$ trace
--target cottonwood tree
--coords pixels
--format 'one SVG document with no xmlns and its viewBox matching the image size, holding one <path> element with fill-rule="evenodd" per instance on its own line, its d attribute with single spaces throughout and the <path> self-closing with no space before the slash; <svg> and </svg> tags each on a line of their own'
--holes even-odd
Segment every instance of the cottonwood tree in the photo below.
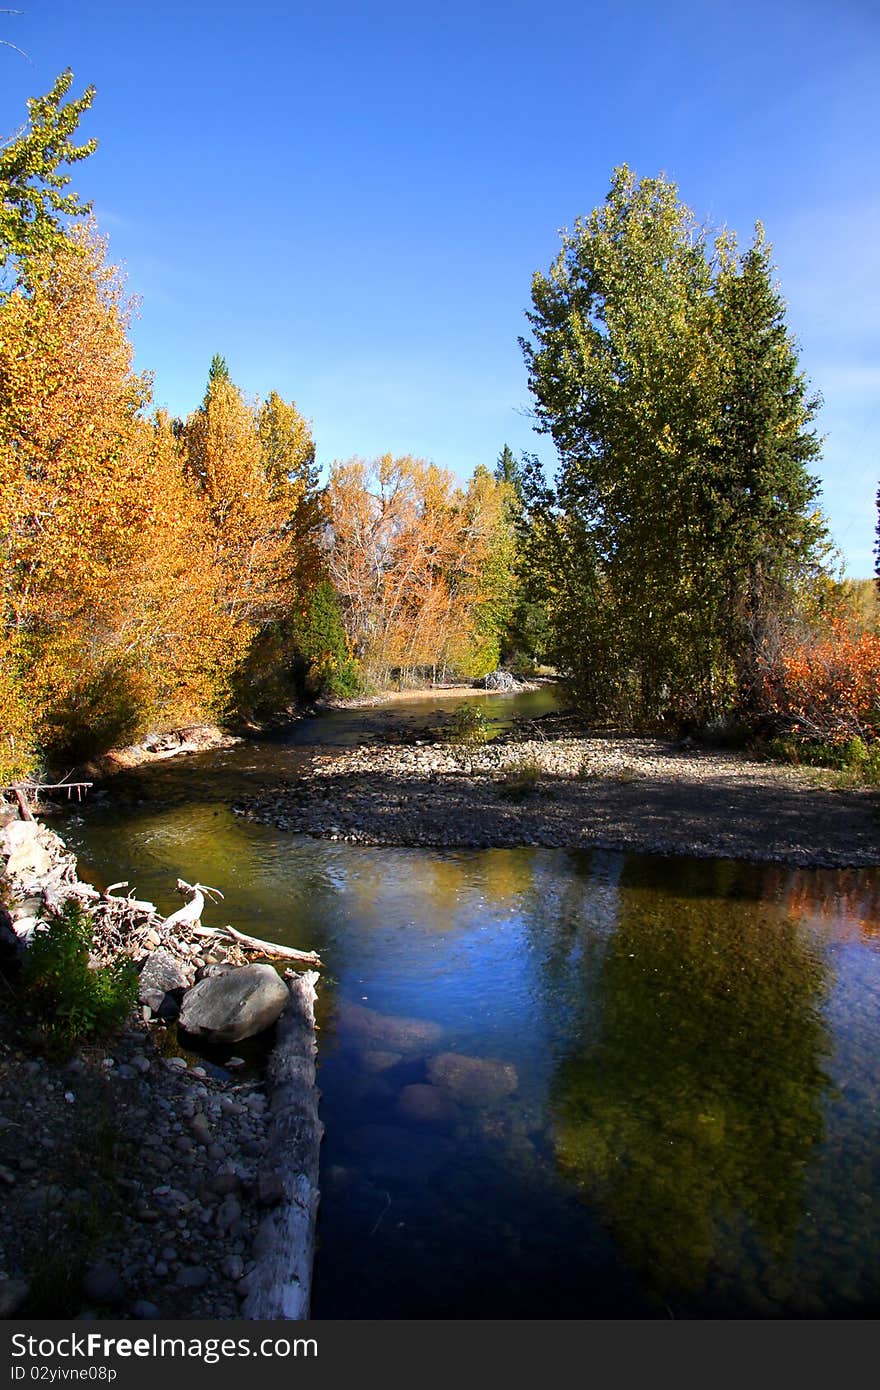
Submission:
<svg viewBox="0 0 880 1390">
<path fill-rule="evenodd" d="M 554 490 L 532 480 L 533 516 L 555 572 L 544 577 L 558 657 L 590 713 L 632 721 L 712 717 L 737 702 L 747 656 L 749 623 L 777 589 L 814 562 L 823 527 L 813 504 L 818 487 L 806 468 L 820 448 L 810 426 L 817 405 L 800 373 L 762 235 L 742 258 L 728 235 L 711 242 L 671 183 L 661 177 L 638 180 L 625 165 L 615 171 L 607 201 L 563 236 L 562 248 L 548 275 L 536 274 L 532 286 L 531 341 L 522 340 L 538 430 L 552 435 L 560 459 Z"/>
<path fill-rule="evenodd" d="M 81 202 L 77 193 L 68 189 L 70 177 L 64 168 L 87 158 L 97 147 L 97 141 L 91 138 L 78 145 L 73 139 L 81 117 L 92 104 L 96 89 L 90 85 L 79 99 L 64 101 L 73 83 L 73 73 L 67 69 L 56 80 L 49 94 L 28 100 L 29 123 L 0 147 L 0 259 L 7 264 L 9 257 L 21 257 L 35 251 L 45 252 L 63 236 L 67 219 L 89 214 L 92 204 Z"/>
<path fill-rule="evenodd" d="M 503 505 L 504 489 L 485 469 L 478 470 L 465 488 L 457 486 L 451 474 L 419 458 L 384 456 L 369 463 L 358 458 L 332 466 L 328 487 L 330 524 L 327 562 L 331 578 L 342 602 L 350 644 L 368 679 L 382 682 L 395 670 L 403 677 L 421 670 L 456 669 L 467 674 L 480 674 L 497 660 L 498 632 L 510 585 L 509 550 L 504 547 L 510 529 Z"/>
</svg>

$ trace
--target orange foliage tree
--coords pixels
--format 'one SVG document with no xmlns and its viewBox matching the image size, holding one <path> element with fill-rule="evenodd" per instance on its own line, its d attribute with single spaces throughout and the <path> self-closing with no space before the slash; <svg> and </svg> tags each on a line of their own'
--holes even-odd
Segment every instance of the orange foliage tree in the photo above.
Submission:
<svg viewBox="0 0 880 1390">
<path fill-rule="evenodd" d="M 173 719 L 182 703 L 192 715 L 216 711 L 240 644 L 217 601 L 221 578 L 201 538 L 206 520 L 183 472 L 183 460 L 166 425 L 150 426 L 142 419 L 150 383 L 133 372 L 122 285 L 92 225 L 22 262 L 16 286 L 0 305 L 0 573 L 4 654 L 28 716 L 28 744 L 80 754 L 133 736 L 151 722 Z M 176 651 L 187 643 L 185 681 L 175 674 Z"/>
<path fill-rule="evenodd" d="M 369 463 L 358 458 L 332 466 L 328 487 L 330 519 L 329 572 L 342 601 L 350 643 L 369 680 L 383 682 L 395 671 L 400 679 L 428 669 L 434 675 L 452 668 L 464 674 L 480 674 L 496 663 L 504 592 L 509 592 L 513 545 L 503 485 L 482 469 L 463 490 L 448 472 L 412 456 L 394 458 L 388 454 Z"/>
</svg>

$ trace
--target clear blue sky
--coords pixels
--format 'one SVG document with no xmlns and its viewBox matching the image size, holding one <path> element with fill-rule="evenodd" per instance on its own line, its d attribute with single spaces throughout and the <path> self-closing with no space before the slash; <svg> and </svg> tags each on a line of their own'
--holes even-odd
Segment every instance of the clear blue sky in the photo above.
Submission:
<svg viewBox="0 0 880 1390">
<path fill-rule="evenodd" d="M 236 0 L 15 0 L 23 15 L 0 17 L 0 33 L 31 56 L 0 47 L 0 134 L 23 123 L 26 96 L 45 92 L 62 68 L 73 67 L 77 94 L 91 81 L 99 93 L 80 129 L 100 139 L 98 154 L 74 170 L 74 186 L 89 198 L 142 307 L 133 331 L 139 367 L 154 371 L 156 402 L 183 416 L 199 402 L 213 353 L 226 355 L 234 380 L 252 395 L 278 390 L 313 420 L 319 461 L 389 451 L 422 455 L 465 476 L 478 462 L 493 464 L 503 444 L 553 455 L 531 428 L 525 373 L 519 349 L 532 272 L 548 266 L 558 248 L 558 230 L 603 200 L 614 165 L 626 161 L 641 175 L 666 173 L 701 219 L 735 228 L 745 240 L 760 217 L 771 240 L 804 370 L 824 397 L 824 504 L 851 575 L 871 574 L 875 492 L 880 473 L 880 8 L 875 0 L 603 1 L 443 0 L 442 4 L 385 0 Z"/>
</svg>

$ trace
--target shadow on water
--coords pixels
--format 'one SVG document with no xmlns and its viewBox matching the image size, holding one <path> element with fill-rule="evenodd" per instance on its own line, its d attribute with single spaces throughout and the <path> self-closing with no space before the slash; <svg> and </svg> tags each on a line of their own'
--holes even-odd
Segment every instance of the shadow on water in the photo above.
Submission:
<svg viewBox="0 0 880 1390">
<path fill-rule="evenodd" d="M 880 879 L 875 871 L 836 871 L 532 849 L 457 852 L 381 849 L 312 840 L 240 821 L 227 810 L 248 775 L 270 777 L 272 758 L 301 755 L 268 743 L 207 755 L 129 779 L 136 791 L 69 818 L 63 831 L 97 880 L 127 878 L 169 912 L 177 875 L 218 885 L 227 897 L 208 919 L 321 951 L 327 964 L 319 993 L 319 1081 L 323 1122 L 322 1197 L 313 1309 L 315 1317 L 805 1317 L 874 1315 L 880 1299 L 880 1075 L 876 1026 L 880 1004 Z"/>
</svg>

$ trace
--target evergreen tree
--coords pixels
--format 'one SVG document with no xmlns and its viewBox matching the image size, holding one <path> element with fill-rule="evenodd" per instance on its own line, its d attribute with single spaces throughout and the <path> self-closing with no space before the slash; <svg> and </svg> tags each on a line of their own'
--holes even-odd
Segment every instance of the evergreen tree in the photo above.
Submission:
<svg viewBox="0 0 880 1390">
<path fill-rule="evenodd" d="M 778 295 L 770 282 L 769 253 L 762 238 L 739 260 L 730 237 L 720 237 L 712 249 L 673 185 L 662 178 L 637 180 L 625 166 L 615 171 L 607 202 L 563 237 L 563 247 L 549 274 L 533 280 L 532 342 L 522 341 L 539 431 L 551 434 L 560 457 L 555 489 L 549 492 L 532 476 L 532 515 L 555 573 L 546 576 L 557 656 L 591 713 L 632 720 L 705 719 L 735 704 L 758 614 L 815 559 L 823 527 L 813 505 L 818 486 L 806 469 L 820 447 L 809 427 L 817 402 L 808 397 Z"/>
</svg>

